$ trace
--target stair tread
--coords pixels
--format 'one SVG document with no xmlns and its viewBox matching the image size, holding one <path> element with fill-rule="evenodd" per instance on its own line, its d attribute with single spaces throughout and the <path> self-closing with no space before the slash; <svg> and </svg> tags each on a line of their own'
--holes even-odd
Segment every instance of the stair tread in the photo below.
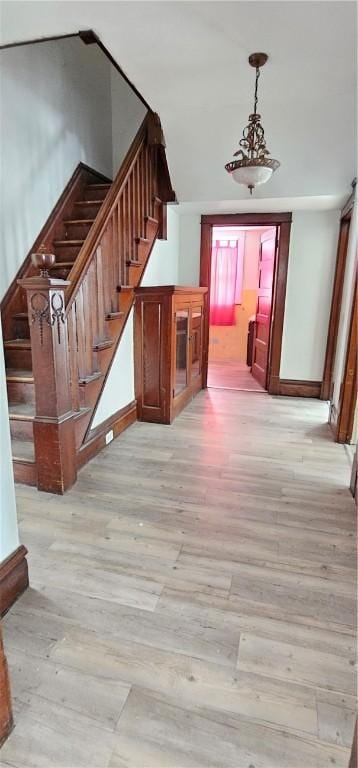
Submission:
<svg viewBox="0 0 358 768">
<path fill-rule="evenodd" d="M 96 220 L 94 219 L 70 219 L 68 220 L 64 220 L 64 224 L 67 225 L 71 224 L 82 225 L 82 224 L 85 225 L 91 224 Z"/>
<path fill-rule="evenodd" d="M 109 348 L 114 345 L 112 344 L 114 343 L 112 339 L 104 339 L 103 341 L 97 342 L 99 343 L 93 345 L 93 350 L 96 351 L 100 351 L 100 350 Z"/>
<path fill-rule="evenodd" d="M 144 244 L 149 244 L 150 242 L 151 241 L 147 238 L 141 237 L 137 237 L 136 236 L 135 241 L 137 244 L 143 243 Z"/>
<path fill-rule="evenodd" d="M 153 223 L 157 224 L 159 223 L 157 219 L 149 215 L 146 215 L 145 217 L 145 221 L 149 221 Z"/>
<path fill-rule="evenodd" d="M 33 441 L 27 440 L 22 440 L 18 438 L 13 438 L 12 436 L 11 441 L 12 457 L 17 460 L 22 461 L 20 460 L 35 462 L 34 444 Z"/>
<path fill-rule="evenodd" d="M 77 201 L 73 204 L 76 206 L 81 206 L 85 205 L 89 206 L 98 205 L 102 205 L 104 201 L 101 199 L 99 200 L 83 200 Z"/>
<path fill-rule="evenodd" d="M 26 312 L 18 312 L 12 315 L 13 319 L 28 319 L 28 313 Z"/>
<path fill-rule="evenodd" d="M 11 404 L 10 402 L 8 407 L 10 419 L 14 418 L 14 419 L 18 418 L 19 419 L 33 420 L 35 413 L 35 408 L 33 404 L 25 403 L 19 403 Z"/>
<path fill-rule="evenodd" d="M 71 239 L 66 239 L 64 240 L 55 240 L 54 243 L 55 246 L 76 246 L 81 245 L 86 241 L 83 239 L 77 239 L 69 240 Z"/>
<path fill-rule="evenodd" d="M 74 260 L 72 261 L 55 262 L 50 268 L 50 272 L 51 271 L 55 269 L 70 268 L 73 266 L 74 262 Z"/>
<path fill-rule="evenodd" d="M 27 370 L 15 369 L 6 369 L 6 380 L 10 382 L 27 382 L 32 383 L 34 380 L 32 371 Z"/>
<path fill-rule="evenodd" d="M 112 320 L 117 319 L 123 317 L 125 313 L 123 311 L 119 311 L 117 312 L 111 312 L 106 314 L 106 320 Z"/>
<path fill-rule="evenodd" d="M 101 189 L 107 188 L 109 189 L 112 185 L 113 184 L 109 182 L 107 183 L 90 183 L 86 185 L 87 188 L 98 189 L 96 188 Z"/>
<path fill-rule="evenodd" d="M 4 341 L 4 347 L 7 349 L 27 349 L 31 350 L 31 343 L 30 339 L 24 339 L 21 338 L 17 339 L 13 339 Z"/>
<path fill-rule="evenodd" d="M 132 266 L 139 267 L 143 266 L 143 263 L 139 261 L 131 259 L 129 259 L 126 261 L 126 265 L 128 266 Z"/>
<path fill-rule="evenodd" d="M 85 386 L 90 383 L 104 377 L 104 373 L 100 371 L 98 371 L 91 374 L 90 374 L 86 377 L 79 379 L 79 386 Z"/>
</svg>

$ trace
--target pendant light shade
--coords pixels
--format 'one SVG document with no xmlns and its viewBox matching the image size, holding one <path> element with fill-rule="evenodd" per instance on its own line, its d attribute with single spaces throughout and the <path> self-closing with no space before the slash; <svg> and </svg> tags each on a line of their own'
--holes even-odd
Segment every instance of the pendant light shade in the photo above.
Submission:
<svg viewBox="0 0 358 768">
<path fill-rule="evenodd" d="M 239 158 L 226 164 L 225 168 L 232 176 L 235 182 L 248 187 L 251 195 L 254 188 L 259 185 L 265 183 L 271 178 L 272 174 L 280 165 L 278 161 L 269 157 L 270 153 L 266 146 L 264 131 L 261 122 L 261 117 L 257 112 L 258 92 L 258 81 L 260 74 L 260 69 L 266 62 L 268 58 L 267 54 L 261 53 L 254 53 L 249 58 L 249 62 L 251 66 L 255 67 L 256 71 L 254 106 L 254 111 L 249 117 L 249 123 L 244 129 L 242 138 L 239 142 L 240 149 L 233 156 Z"/>
</svg>

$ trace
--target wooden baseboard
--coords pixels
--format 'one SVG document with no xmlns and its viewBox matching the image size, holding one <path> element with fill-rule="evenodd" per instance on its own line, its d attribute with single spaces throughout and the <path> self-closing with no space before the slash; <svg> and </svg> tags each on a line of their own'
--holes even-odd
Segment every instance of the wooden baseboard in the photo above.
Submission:
<svg viewBox="0 0 358 768">
<path fill-rule="evenodd" d="M 115 438 L 128 427 L 137 420 L 137 405 L 136 400 L 134 400 L 108 418 L 98 426 L 91 430 L 88 440 L 83 444 L 77 453 L 77 467 L 79 468 L 83 466 L 106 446 L 105 436 L 111 429 L 113 432 L 113 437 Z"/>
<path fill-rule="evenodd" d="M 320 381 L 291 380 L 279 379 L 277 390 L 276 394 L 283 396 L 297 397 L 320 398 L 321 385 Z"/>
<path fill-rule="evenodd" d="M 26 558 L 27 550 L 22 544 L 15 551 L 0 564 L 0 616 L 4 615 L 18 598 L 27 588 L 29 584 L 28 573 L 28 567 Z"/>
</svg>

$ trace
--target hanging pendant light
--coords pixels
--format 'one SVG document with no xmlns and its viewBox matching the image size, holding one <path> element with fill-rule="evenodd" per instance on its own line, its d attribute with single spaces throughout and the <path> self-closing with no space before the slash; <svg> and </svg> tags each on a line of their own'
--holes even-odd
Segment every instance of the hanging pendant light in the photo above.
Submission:
<svg viewBox="0 0 358 768">
<path fill-rule="evenodd" d="M 225 165 L 225 169 L 229 172 L 237 183 L 247 186 L 251 194 L 255 187 L 268 181 L 273 173 L 280 165 L 279 161 L 268 157 L 270 153 L 266 146 L 264 130 L 261 124 L 261 116 L 257 112 L 258 92 L 258 81 L 260 74 L 260 69 L 266 62 L 268 58 L 267 54 L 263 53 L 255 53 L 250 55 L 248 60 L 251 66 L 256 69 L 255 91 L 254 102 L 254 112 L 249 115 L 249 122 L 243 131 L 243 136 L 239 142 L 240 149 L 234 153 L 234 157 L 241 158 L 232 161 Z"/>
</svg>

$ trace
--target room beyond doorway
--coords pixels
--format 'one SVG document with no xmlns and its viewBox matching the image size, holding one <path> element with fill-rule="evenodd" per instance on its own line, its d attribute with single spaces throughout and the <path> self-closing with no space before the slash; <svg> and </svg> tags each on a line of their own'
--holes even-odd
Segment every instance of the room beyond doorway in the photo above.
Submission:
<svg viewBox="0 0 358 768">
<path fill-rule="evenodd" d="M 282 394 L 286 384 L 280 377 L 281 355 L 289 253 L 290 235 L 292 216 L 291 212 L 279 212 L 277 213 L 263 213 L 205 214 L 201 216 L 200 281 L 200 286 L 208 288 L 208 305 L 211 306 L 212 249 L 214 228 L 220 227 L 228 228 L 237 227 L 246 230 L 250 228 L 275 228 L 277 235 L 274 259 L 271 259 L 271 273 L 264 268 L 265 278 L 262 287 L 270 284 L 270 294 L 269 307 L 265 301 L 266 296 L 257 294 L 260 304 L 256 309 L 255 319 L 258 323 L 256 330 L 257 343 L 253 345 L 255 354 L 251 367 L 261 385 L 271 394 Z M 207 386 L 209 355 L 209 312 L 207 312 L 204 323 L 203 364 L 203 387 Z M 268 255 L 264 248 L 263 259 Z"/>
<path fill-rule="evenodd" d="M 209 313 L 208 386 L 212 387 L 257 392 L 264 392 L 267 388 L 271 317 L 272 291 L 277 242 L 277 226 L 213 226 L 212 231 L 210 294 Z"/>
</svg>

